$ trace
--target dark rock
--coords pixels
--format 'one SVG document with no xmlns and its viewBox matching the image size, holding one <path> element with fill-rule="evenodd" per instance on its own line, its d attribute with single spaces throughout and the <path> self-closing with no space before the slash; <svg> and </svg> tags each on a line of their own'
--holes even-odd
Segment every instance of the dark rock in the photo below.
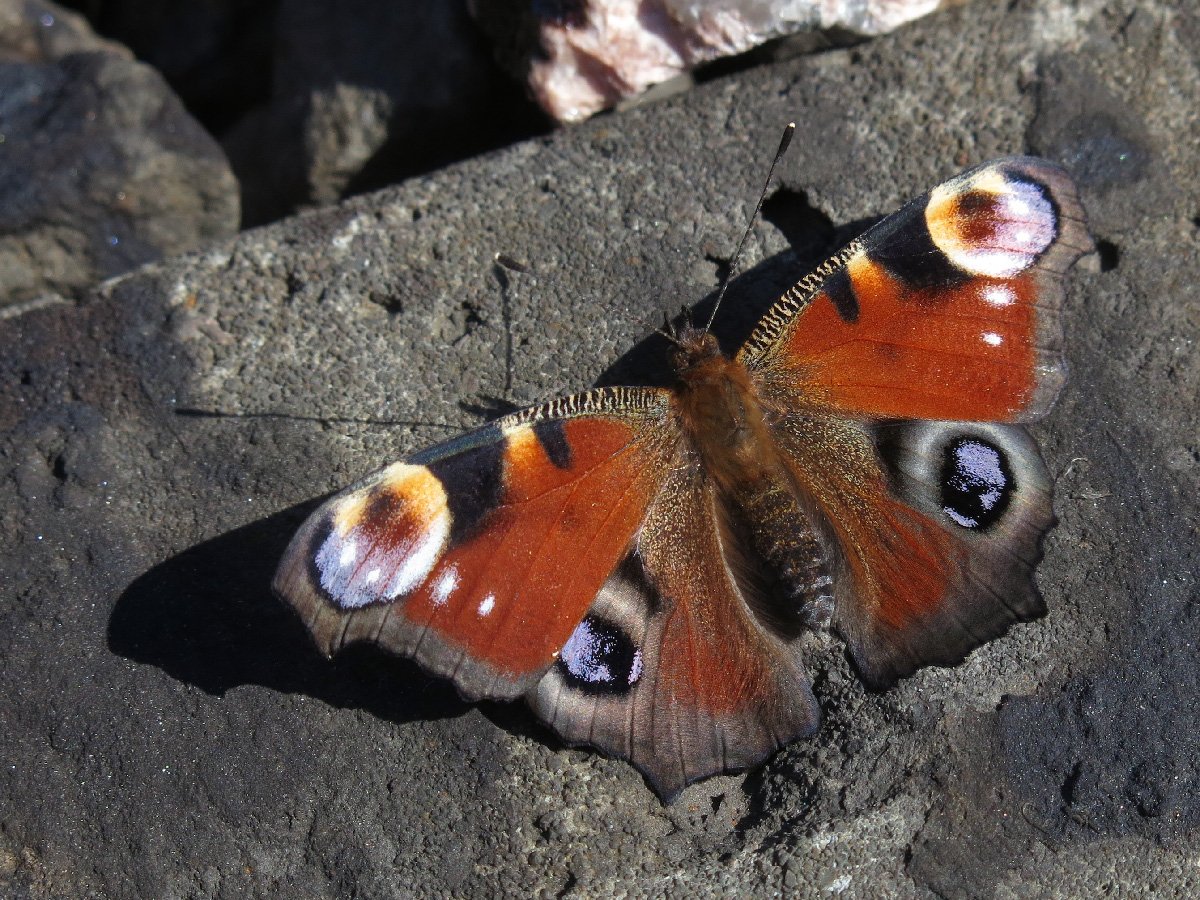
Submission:
<svg viewBox="0 0 1200 900">
<path fill-rule="evenodd" d="M 262 222 L 302 205 L 326 203 L 476 154 L 539 129 L 542 121 L 515 83 L 503 76 L 491 60 L 490 51 L 460 3 L 384 4 L 368 0 L 281 0 L 276 20 L 273 79 L 274 93 L 270 103 L 252 112 L 224 137 L 224 144 L 241 181 L 247 223 Z"/>
<path fill-rule="evenodd" d="M 1129 221 L 1130 214 L 1137 216 L 1152 216 L 1166 203 L 1159 184 L 1149 177 L 1161 154 L 1151 136 L 1153 132 L 1136 105 L 1121 103 L 1089 61 L 1072 57 L 1056 57 L 1043 63 L 1036 88 L 1037 113 L 1029 129 L 1028 138 L 1032 151 L 1061 161 L 1071 169 L 1077 181 L 1097 195 L 1089 210 L 1089 222 L 1096 233 L 1109 235 Z"/>
<path fill-rule="evenodd" d="M 71 0 L 66 4 L 84 13 L 99 32 L 130 48 L 137 58 L 158 70 L 187 107 L 213 134 L 219 135 L 251 108 L 269 99 L 271 87 L 271 37 L 278 0 Z"/>
<path fill-rule="evenodd" d="M 72 53 L 95 51 L 101 50 L 126 59 L 133 58 L 130 52 L 124 45 L 98 37 L 82 16 L 47 0 L 0 0 L 0 62 L 52 62 Z"/>
<path fill-rule="evenodd" d="M 185 111 L 155 71 L 113 52 L 75 51 L 87 41 L 73 30 L 66 39 L 36 41 L 21 36 L 4 46 L 27 49 L 33 61 L 5 61 L 0 68 L 0 305 L 20 303 L 48 293 L 72 294 L 89 285 L 165 255 L 176 254 L 236 232 L 239 223 L 236 183 L 219 147 Z M 55 16 L 46 5 L 25 3 L 25 13 Z M 65 47 L 69 51 L 58 59 L 45 57 Z"/>
</svg>

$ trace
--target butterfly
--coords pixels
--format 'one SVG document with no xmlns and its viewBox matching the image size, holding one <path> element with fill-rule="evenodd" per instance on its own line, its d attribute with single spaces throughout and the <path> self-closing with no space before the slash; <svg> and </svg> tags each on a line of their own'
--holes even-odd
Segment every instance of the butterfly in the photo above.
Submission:
<svg viewBox="0 0 1200 900">
<path fill-rule="evenodd" d="M 827 627 L 840 635 L 863 682 L 880 690 L 925 665 L 956 665 L 971 650 L 1047 610 L 1032 577 L 1053 523 L 1051 476 L 1024 426 L 1049 411 L 1065 380 L 1061 315 L 1065 272 L 1091 245 L 1075 188 L 1065 171 L 1044 159 L 1013 157 L 981 164 L 904 205 L 783 293 L 731 359 L 708 330 L 686 325 L 671 334 L 674 387 L 599 387 L 514 413 L 385 467 L 329 499 L 299 528 L 279 566 L 273 589 L 298 612 L 325 654 L 357 641 L 372 642 L 452 681 L 465 698 L 520 699 L 568 744 L 584 744 L 633 763 L 665 801 L 696 779 L 755 766 L 778 748 L 817 730 L 820 710 L 799 648 L 806 632 Z"/>
</svg>

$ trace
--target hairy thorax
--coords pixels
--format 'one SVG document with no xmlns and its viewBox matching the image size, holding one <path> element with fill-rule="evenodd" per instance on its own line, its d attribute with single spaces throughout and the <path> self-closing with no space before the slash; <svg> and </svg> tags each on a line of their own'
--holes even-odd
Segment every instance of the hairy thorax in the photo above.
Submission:
<svg viewBox="0 0 1200 900">
<path fill-rule="evenodd" d="M 791 632 L 801 625 L 824 624 L 832 609 L 832 580 L 816 521 L 817 512 L 804 503 L 764 421 L 764 413 L 744 365 L 723 355 L 714 336 L 689 328 L 680 335 L 675 360 L 679 409 L 686 438 L 717 486 L 717 511 L 725 533 L 725 556 L 746 597 L 782 631 Z"/>
</svg>

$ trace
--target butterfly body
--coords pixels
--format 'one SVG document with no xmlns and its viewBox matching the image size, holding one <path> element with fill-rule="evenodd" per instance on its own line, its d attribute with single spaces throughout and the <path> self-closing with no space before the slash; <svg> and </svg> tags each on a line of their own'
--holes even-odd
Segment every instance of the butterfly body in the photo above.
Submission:
<svg viewBox="0 0 1200 900">
<path fill-rule="evenodd" d="M 472 698 L 526 698 L 537 714 L 568 743 L 587 744 L 632 761 L 665 798 L 699 777 L 752 766 L 780 746 L 815 731 L 820 714 L 801 655 L 803 633 L 828 625 L 841 636 L 863 681 L 881 688 L 925 665 L 951 665 L 1013 624 L 1045 613 L 1032 576 L 1053 518 L 1050 476 L 1022 424 L 1046 413 L 1064 381 L 1060 313 L 1064 272 L 1090 244 L 1071 180 L 1053 163 L 1018 157 L 982 165 L 911 201 L 784 293 L 733 358 L 723 355 L 714 336 L 689 326 L 673 337 L 676 383 L 670 388 L 599 388 L 524 410 L 384 468 L 324 503 L 295 535 L 276 576 L 274 589 L 298 611 L 325 653 L 362 639 L 413 658 Z"/>
<path fill-rule="evenodd" d="M 775 626 L 794 632 L 798 626 L 813 620 L 814 611 L 831 598 L 827 555 L 811 522 L 812 511 L 804 508 L 803 493 L 799 491 L 773 439 L 768 421 L 774 418 L 763 406 L 747 369 L 740 361 L 724 356 L 712 334 L 688 327 L 679 334 L 674 359 L 677 381 L 673 395 L 679 410 L 680 430 L 686 443 L 681 464 L 696 466 L 708 474 L 714 484 L 718 519 L 722 526 L 728 555 L 740 561 L 739 576 L 757 581 L 755 596 L 770 594 L 773 602 L 759 604 L 765 617 Z"/>
</svg>

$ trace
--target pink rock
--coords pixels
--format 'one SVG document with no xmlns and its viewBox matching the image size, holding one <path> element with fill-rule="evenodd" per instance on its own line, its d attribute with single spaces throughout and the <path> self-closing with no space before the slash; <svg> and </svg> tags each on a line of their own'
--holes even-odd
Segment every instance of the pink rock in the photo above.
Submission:
<svg viewBox="0 0 1200 900">
<path fill-rule="evenodd" d="M 700 63 L 745 51 L 774 38 L 805 31 L 835 28 L 863 35 L 881 34 L 944 6 L 954 5 L 964 0 L 582 0 L 562 6 L 560 14 L 535 13 L 542 55 L 529 63 L 528 80 L 536 100 L 549 115 L 562 122 L 580 121 L 605 108 L 688 71 Z M 473 0 L 472 8 L 477 16 L 490 0 Z"/>
</svg>

